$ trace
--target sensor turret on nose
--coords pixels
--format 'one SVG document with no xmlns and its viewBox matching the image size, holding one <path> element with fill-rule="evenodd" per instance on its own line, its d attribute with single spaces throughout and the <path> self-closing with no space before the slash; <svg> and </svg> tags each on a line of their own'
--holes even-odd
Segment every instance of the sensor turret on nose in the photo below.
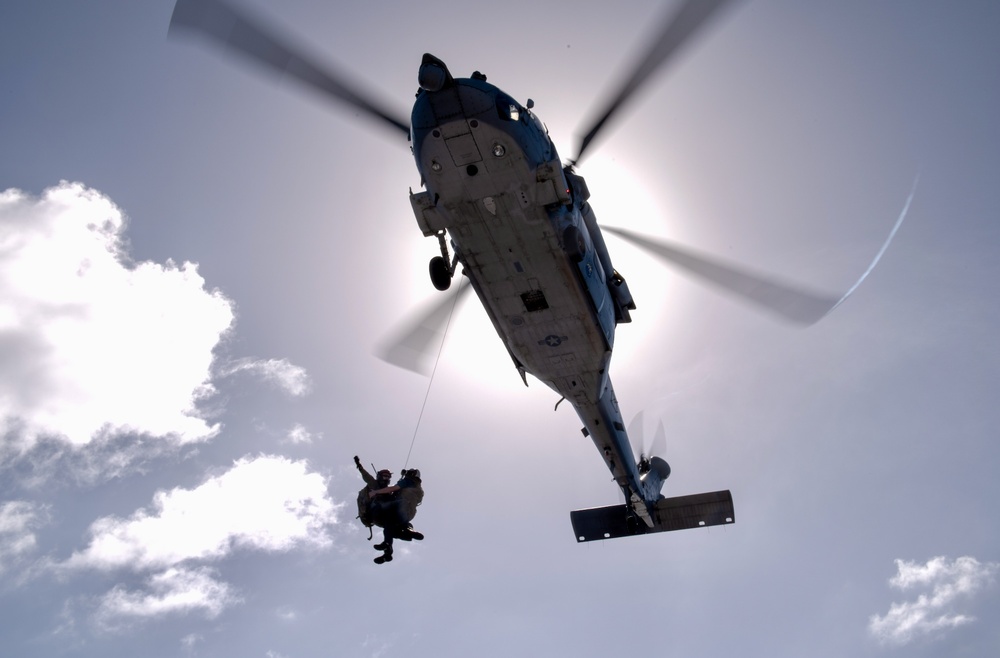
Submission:
<svg viewBox="0 0 1000 658">
<path fill-rule="evenodd" d="M 426 52 L 422 60 L 418 73 L 418 84 L 423 90 L 431 92 L 436 92 L 454 84 L 454 80 L 443 61 Z"/>
</svg>

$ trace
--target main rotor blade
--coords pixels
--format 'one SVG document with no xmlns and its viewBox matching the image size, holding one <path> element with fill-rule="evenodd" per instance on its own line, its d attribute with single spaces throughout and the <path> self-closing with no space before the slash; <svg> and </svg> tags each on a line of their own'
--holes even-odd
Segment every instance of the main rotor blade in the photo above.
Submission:
<svg viewBox="0 0 1000 658">
<path fill-rule="evenodd" d="M 458 301 L 463 298 L 471 287 L 466 277 L 462 276 L 457 289 L 452 295 L 442 295 L 389 339 L 377 348 L 376 355 L 388 363 L 424 375 L 430 374 L 430 359 L 440 350 L 446 330 Z"/>
<path fill-rule="evenodd" d="M 679 266 L 724 289 L 736 294 L 793 322 L 807 325 L 814 324 L 847 300 L 875 268 L 905 219 L 915 196 L 920 178 L 919 173 L 913 180 L 913 185 L 891 231 L 865 271 L 843 295 L 838 298 L 806 291 L 744 271 L 740 268 L 682 248 L 663 240 L 639 234 L 626 229 L 605 226 L 600 229 L 617 235 L 668 263 Z"/>
<path fill-rule="evenodd" d="M 287 45 L 262 23 L 256 22 L 221 0 L 177 0 L 168 33 L 175 36 L 183 32 L 197 33 L 219 46 L 280 74 L 287 74 L 326 95 L 347 103 L 396 130 L 409 135 L 409 124 L 381 108 L 347 84 L 342 76 L 324 70 Z"/>
<path fill-rule="evenodd" d="M 738 267 L 680 247 L 666 241 L 641 235 L 625 229 L 605 226 L 601 229 L 619 236 L 666 262 L 680 267 L 724 289 L 794 322 L 807 325 L 815 323 L 841 302 L 841 298 L 806 291 L 745 271 Z"/>
<path fill-rule="evenodd" d="M 914 198 L 919 180 L 918 174 L 914 179 L 910 192 L 900 213 L 887 238 L 866 270 L 844 295 L 838 298 L 806 291 L 747 272 L 736 266 L 687 250 L 663 240 L 641 235 L 626 229 L 604 226 L 602 230 L 619 236 L 668 263 L 679 266 L 724 289 L 742 297 L 791 321 L 807 325 L 814 324 L 845 301 L 861 284 L 873 270 L 886 251 L 905 219 Z"/>
<path fill-rule="evenodd" d="M 636 66 L 622 87 L 607 105 L 604 111 L 585 134 L 576 157 L 572 162 L 577 163 L 582 159 L 586 149 L 612 116 L 647 79 L 675 53 L 702 26 L 724 5 L 731 0 L 686 0 L 682 6 L 664 22 L 654 39 L 652 46 Z"/>
</svg>

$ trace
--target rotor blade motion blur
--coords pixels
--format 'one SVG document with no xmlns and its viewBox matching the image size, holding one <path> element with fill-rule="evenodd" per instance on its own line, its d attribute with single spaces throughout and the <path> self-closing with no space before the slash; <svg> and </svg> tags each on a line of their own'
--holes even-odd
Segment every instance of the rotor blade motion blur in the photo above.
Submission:
<svg viewBox="0 0 1000 658">
<path fill-rule="evenodd" d="M 417 373 L 426 375 L 430 373 L 429 362 L 440 345 L 450 318 L 459 300 L 464 297 L 470 287 L 466 278 L 462 277 L 457 290 L 453 295 L 442 295 L 429 306 L 419 315 L 377 349 L 377 356 L 388 363 Z"/>
<path fill-rule="evenodd" d="M 624 229 L 604 226 L 602 230 L 619 236 L 667 263 L 678 266 L 701 278 L 794 322 L 807 325 L 817 322 L 840 302 L 841 298 L 803 291 L 747 272 L 737 267 L 679 247 L 666 241 L 649 237 Z"/>
<path fill-rule="evenodd" d="M 638 445 L 638 451 L 641 457 L 658 456 L 664 456 L 666 449 L 666 441 L 665 428 L 662 420 L 659 420 L 652 443 L 647 449 L 645 438 L 645 434 L 644 411 L 639 411 L 628 425 L 627 432 L 632 441 Z"/>
<path fill-rule="evenodd" d="M 184 32 L 198 33 L 212 42 L 280 74 L 288 74 L 325 95 L 349 104 L 397 131 L 409 134 L 408 123 L 392 115 L 346 84 L 342 77 L 313 64 L 309 59 L 288 46 L 269 29 L 245 16 L 221 0 L 177 0 L 171 20 L 168 34 L 175 35 Z"/>
<path fill-rule="evenodd" d="M 651 48 L 638 63 L 622 87 L 607 105 L 605 109 L 584 136 L 576 156 L 571 162 L 576 163 L 582 159 L 586 149 L 612 116 L 650 76 L 672 56 L 676 53 L 681 46 L 724 5 L 731 0 L 688 0 L 664 22 L 660 30 L 655 37 Z"/>
<path fill-rule="evenodd" d="M 739 268 L 677 246 L 663 240 L 641 235 L 626 229 L 604 226 L 602 230 L 619 236 L 669 264 L 676 265 L 722 288 L 794 322 L 806 325 L 814 324 L 849 298 L 874 269 L 882 257 L 905 220 L 914 198 L 919 180 L 919 174 L 914 180 L 909 194 L 899 215 L 888 236 L 867 269 L 851 287 L 839 298 L 805 291 L 746 272 Z"/>
<path fill-rule="evenodd" d="M 653 441 L 650 447 L 650 455 L 664 456 L 666 452 L 666 437 L 665 428 L 662 420 L 658 421 L 658 422 Z"/>
</svg>

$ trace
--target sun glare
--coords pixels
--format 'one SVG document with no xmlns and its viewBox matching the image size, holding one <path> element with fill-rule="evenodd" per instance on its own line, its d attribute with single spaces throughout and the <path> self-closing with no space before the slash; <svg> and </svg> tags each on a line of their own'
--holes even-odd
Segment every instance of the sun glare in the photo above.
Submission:
<svg viewBox="0 0 1000 658">
<path fill-rule="evenodd" d="M 657 190 L 670 189 L 663 185 L 656 185 L 616 159 L 596 153 L 578 172 L 586 178 L 591 194 L 590 201 L 601 226 L 615 226 L 654 236 L 671 239 L 676 218 L 682 215 L 672 207 L 670 193 L 653 194 Z M 642 347 L 658 342 L 664 333 L 664 324 L 670 316 L 664 313 L 677 279 L 674 272 L 648 254 L 615 236 L 605 233 L 605 238 L 614 267 L 625 277 L 637 306 L 632 313 L 633 323 L 620 325 L 617 331 L 613 372 L 620 372 L 629 365 L 640 365 L 634 360 L 648 358 L 648 351 Z"/>
</svg>

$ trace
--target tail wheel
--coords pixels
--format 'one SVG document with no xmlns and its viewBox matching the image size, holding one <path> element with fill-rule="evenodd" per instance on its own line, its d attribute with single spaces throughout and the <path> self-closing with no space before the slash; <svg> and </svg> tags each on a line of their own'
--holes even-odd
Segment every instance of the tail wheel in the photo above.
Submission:
<svg viewBox="0 0 1000 658">
<path fill-rule="evenodd" d="M 444 291 L 449 289 L 452 281 L 452 275 L 447 261 L 442 256 L 436 256 L 429 261 L 429 272 L 431 280 L 435 288 L 440 291 Z"/>
<path fill-rule="evenodd" d="M 583 233 L 575 226 L 571 225 L 566 228 L 563 234 L 563 242 L 564 248 L 572 261 L 577 264 L 582 261 L 586 254 L 586 242 Z"/>
</svg>

